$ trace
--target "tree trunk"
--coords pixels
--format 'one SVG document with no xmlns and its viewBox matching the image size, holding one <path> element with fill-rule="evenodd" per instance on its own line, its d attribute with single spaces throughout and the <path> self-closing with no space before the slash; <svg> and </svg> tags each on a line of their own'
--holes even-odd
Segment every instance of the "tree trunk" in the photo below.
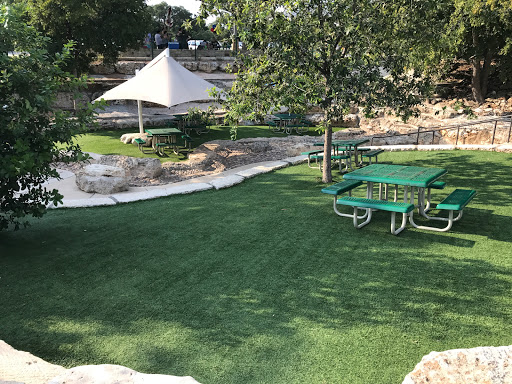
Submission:
<svg viewBox="0 0 512 384">
<path fill-rule="evenodd" d="M 328 183 L 332 182 L 331 162 L 332 140 L 332 126 L 330 122 L 331 121 L 327 121 L 326 130 L 325 128 L 324 151 L 323 167 L 322 182 L 324 183 Z"/>
<path fill-rule="evenodd" d="M 485 100 L 488 90 L 488 82 L 491 66 L 492 56 L 490 52 L 488 51 L 485 56 L 483 65 L 481 73 L 481 83 L 480 81 L 482 95 Z"/>
<path fill-rule="evenodd" d="M 486 52 L 483 58 L 483 67 L 482 64 L 482 58 L 476 54 L 470 60 L 472 67 L 472 78 L 471 85 L 473 97 L 476 102 L 480 104 L 484 103 L 487 92 L 488 86 L 488 79 L 490 71 L 491 63 L 492 56 L 489 49 L 486 49 Z M 472 31 L 473 47 L 477 51 L 479 45 L 479 41 L 477 32 L 474 28 Z"/>
<path fill-rule="evenodd" d="M 482 74 L 480 58 L 475 57 L 471 59 L 472 71 L 472 78 L 471 87 L 474 100 L 479 104 L 482 104 L 484 101 L 484 95 L 482 94 L 481 83 L 481 72 Z"/>
</svg>

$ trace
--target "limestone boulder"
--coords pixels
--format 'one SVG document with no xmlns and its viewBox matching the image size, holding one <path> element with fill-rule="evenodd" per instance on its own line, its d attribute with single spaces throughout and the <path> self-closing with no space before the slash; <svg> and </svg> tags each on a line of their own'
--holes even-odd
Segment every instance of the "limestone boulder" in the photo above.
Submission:
<svg viewBox="0 0 512 384">
<path fill-rule="evenodd" d="M 53 384 L 95 384 L 99 383 L 138 384 L 200 384 L 190 376 L 174 376 L 155 374 L 144 374 L 122 366 L 114 365 L 97 365 L 81 366 L 69 369 L 49 363 L 27 352 L 17 350 L 0 339 L 0 383 L 25 384 L 40 384 L 44 383 Z"/>
<path fill-rule="evenodd" d="M 115 72 L 122 74 L 131 75 L 135 75 L 136 71 L 137 70 L 141 69 L 144 65 L 145 64 L 140 62 L 124 61 L 118 61 L 115 65 Z"/>
<path fill-rule="evenodd" d="M 218 67 L 218 63 L 216 62 L 211 62 L 205 61 L 207 62 L 201 61 L 198 65 L 198 70 L 204 72 L 211 73 L 217 70 Z"/>
<path fill-rule="evenodd" d="M 138 158 L 126 156 L 114 155 L 105 155 L 98 160 L 98 164 L 102 164 L 104 165 L 123 169 L 128 177 L 146 178 L 152 179 L 161 175 L 162 171 L 161 161 L 155 158 Z"/>
<path fill-rule="evenodd" d="M 67 370 L 63 367 L 49 363 L 27 352 L 17 350 L 2 340 L 0 340 L 0 383 L 6 382 L 32 384 L 46 383 L 54 377 L 61 374 Z"/>
<path fill-rule="evenodd" d="M 228 62 L 222 62 L 218 64 L 218 68 L 221 72 L 230 73 L 236 73 L 237 67 L 238 66 L 234 65 L 234 62 L 226 61 Z"/>
<path fill-rule="evenodd" d="M 198 64 L 197 62 L 187 61 L 185 62 L 179 63 L 183 65 L 187 70 L 192 71 L 197 71 L 198 69 Z"/>
<path fill-rule="evenodd" d="M 350 128 L 359 128 L 360 124 L 360 117 L 356 114 L 347 114 L 343 119 L 342 121 L 337 123 L 336 125 L 337 125 Z"/>
<path fill-rule="evenodd" d="M 59 92 L 53 106 L 60 109 L 73 109 L 82 107 L 90 101 L 86 94 L 82 93 L 77 96 L 70 92 Z"/>
<path fill-rule="evenodd" d="M 128 384 L 200 384 L 196 380 L 189 376 L 174 376 L 155 374 L 144 374 L 122 366 L 104 364 L 106 365 L 97 365 L 81 366 L 70 369 L 49 381 L 48 384 L 88 384 L 105 383 Z"/>
<path fill-rule="evenodd" d="M 123 134 L 119 140 L 125 144 L 132 144 L 134 139 L 140 138 L 146 141 L 147 145 L 151 145 L 151 138 L 148 138 L 148 137 L 147 133 L 126 133 L 128 134 Z"/>
<path fill-rule="evenodd" d="M 91 164 L 86 166 L 76 174 L 76 183 L 79 189 L 85 192 L 92 193 L 97 193 L 106 195 L 123 191 L 128 190 L 128 178 L 124 169 L 101 164 Z"/>
<path fill-rule="evenodd" d="M 90 69 L 91 73 L 95 74 L 108 75 L 115 73 L 115 69 L 114 65 L 106 65 L 102 63 L 100 64 L 91 65 Z"/>
<path fill-rule="evenodd" d="M 457 349 L 440 352 L 432 352 L 424 357 L 411 373 L 406 376 L 402 384 L 508 384 L 512 383 L 512 346 L 502 346 L 500 347 L 480 347 L 468 349 Z"/>
</svg>

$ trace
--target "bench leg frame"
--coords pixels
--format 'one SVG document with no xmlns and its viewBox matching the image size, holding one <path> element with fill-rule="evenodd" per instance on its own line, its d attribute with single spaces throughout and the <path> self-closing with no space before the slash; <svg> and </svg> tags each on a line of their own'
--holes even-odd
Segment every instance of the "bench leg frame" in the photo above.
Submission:
<svg viewBox="0 0 512 384">
<path fill-rule="evenodd" d="M 353 214 L 349 214 L 345 213 L 339 211 L 337 207 L 337 196 L 334 196 L 334 200 L 333 207 L 336 214 L 340 216 L 345 217 L 353 218 Z M 368 210 L 365 210 L 365 212 L 363 215 L 357 216 L 358 221 L 359 220 L 362 220 L 366 218 L 368 215 Z M 348 191 L 348 195 L 351 196 L 351 191 Z"/>
<path fill-rule="evenodd" d="M 419 225 L 415 223 L 413 217 L 413 213 L 411 212 L 409 217 L 409 221 L 414 228 L 434 231 L 441 232 L 445 232 L 451 229 L 452 225 L 455 220 L 453 216 L 454 216 L 454 211 L 450 209 L 449 213 L 449 217 L 447 218 L 430 218 L 433 219 L 438 220 L 447 221 L 447 226 L 443 228 L 432 227 L 430 226 L 425 226 Z M 458 217 L 457 215 L 457 220 L 461 218 L 462 216 L 462 211 L 460 211 Z"/>
<path fill-rule="evenodd" d="M 391 232 L 393 235 L 397 235 L 402 232 L 405 228 L 406 227 L 408 214 L 406 213 L 402 213 L 402 222 L 401 226 L 397 229 L 396 228 L 396 212 L 391 212 Z"/>
<path fill-rule="evenodd" d="M 353 218 L 353 223 L 355 228 L 359 229 L 363 227 L 368 224 L 371 220 L 372 216 L 372 209 L 368 208 L 363 209 L 367 212 L 360 218 L 364 218 L 364 216 L 367 216 L 366 220 L 358 225 L 358 221 L 360 216 L 358 216 L 358 211 L 360 208 L 354 206 L 354 211 L 353 215 L 348 215 Z"/>
</svg>

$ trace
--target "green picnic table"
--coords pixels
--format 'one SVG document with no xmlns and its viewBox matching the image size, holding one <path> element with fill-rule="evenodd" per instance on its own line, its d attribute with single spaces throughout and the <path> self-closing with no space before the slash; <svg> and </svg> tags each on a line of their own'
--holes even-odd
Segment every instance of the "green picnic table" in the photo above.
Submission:
<svg viewBox="0 0 512 384">
<path fill-rule="evenodd" d="M 176 128 L 168 127 L 170 128 L 146 128 L 145 130 L 148 134 L 152 136 L 152 146 L 155 152 L 163 154 L 163 149 L 166 147 L 173 147 L 176 153 L 177 148 L 177 144 L 176 135 L 182 135 L 182 131 Z"/>
<path fill-rule="evenodd" d="M 373 164 L 366 167 L 358 169 L 343 176 L 344 179 L 364 181 L 368 182 L 399 185 L 422 188 L 427 188 L 433 182 L 448 172 L 445 169 L 398 165 L 380 164 Z"/>
<path fill-rule="evenodd" d="M 370 139 L 366 138 L 360 138 L 362 139 L 342 140 L 332 140 L 331 144 L 334 150 L 336 156 L 339 154 L 339 148 L 343 148 L 347 150 L 351 155 L 353 152 L 354 158 L 354 164 L 359 165 L 358 156 L 358 147 L 361 145 L 370 141 Z M 323 146 L 325 142 L 319 142 L 312 144 L 315 146 Z"/>
</svg>

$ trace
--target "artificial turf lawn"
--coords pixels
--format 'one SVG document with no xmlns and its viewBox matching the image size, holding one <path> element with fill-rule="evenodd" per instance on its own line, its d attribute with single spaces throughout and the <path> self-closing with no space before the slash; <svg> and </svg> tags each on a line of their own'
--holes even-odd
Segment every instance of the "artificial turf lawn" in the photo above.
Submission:
<svg viewBox="0 0 512 384">
<path fill-rule="evenodd" d="M 166 153 L 167 157 L 160 157 L 154 153 L 143 154 L 136 145 L 128 145 L 121 142 L 120 137 L 126 133 L 134 133 L 138 132 L 138 128 L 129 128 L 120 130 L 110 130 L 92 131 L 84 134 L 76 138 L 76 142 L 80 145 L 83 151 L 107 155 L 122 155 L 147 158 L 147 157 L 158 158 L 163 162 L 172 161 L 182 161 L 187 159 L 185 155 L 177 155 L 173 153 Z M 196 148 L 205 142 L 215 140 L 230 140 L 230 127 L 224 126 L 212 126 L 209 133 L 198 135 L 192 132 L 192 148 Z M 237 132 L 237 139 L 261 137 L 288 137 L 283 133 L 275 133 L 266 126 L 240 126 Z M 311 127 L 307 135 L 316 136 L 320 136 L 320 132 Z M 335 132 L 343 128 L 334 128 Z M 177 143 L 182 144 L 180 137 Z"/>
<path fill-rule="evenodd" d="M 304 165 L 291 167 L 256 177 L 232 188 L 107 207 L 53 210 L 26 230 L 0 233 L 0 307 L 2 311 L 0 337 L 17 349 L 28 351 L 48 361 L 68 367 L 89 364 L 120 364 L 145 373 L 188 375 L 203 383 L 399 383 L 429 351 L 512 344 L 512 171 L 511 155 L 488 152 L 449 151 L 445 152 L 396 152 L 382 154 L 378 160 L 400 164 L 447 168 L 447 189 L 433 192 L 433 202 L 438 202 L 456 188 L 473 188 L 479 192 L 464 212 L 464 217 L 446 234 L 408 228 L 397 237 L 389 233 L 389 212 L 377 212 L 369 225 L 356 231 L 350 219 L 334 215 L 331 196 L 320 193 L 320 172 Z"/>
</svg>

